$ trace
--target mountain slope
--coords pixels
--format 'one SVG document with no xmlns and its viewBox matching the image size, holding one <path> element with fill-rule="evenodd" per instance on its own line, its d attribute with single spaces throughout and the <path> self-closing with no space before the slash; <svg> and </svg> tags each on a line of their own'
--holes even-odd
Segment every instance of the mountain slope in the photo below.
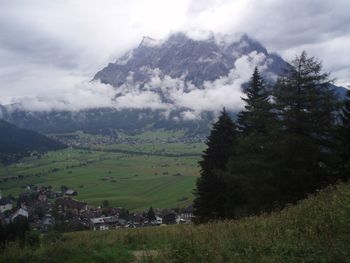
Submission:
<svg viewBox="0 0 350 263">
<path fill-rule="evenodd" d="M 21 127 L 25 127 L 43 133 L 62 133 L 73 132 L 79 130 L 94 134 L 116 135 L 116 131 L 123 131 L 128 133 L 132 133 L 142 131 L 146 129 L 165 129 L 169 130 L 186 129 L 189 133 L 202 134 L 206 135 L 210 127 L 210 120 L 214 119 L 214 114 L 209 112 L 203 113 L 201 119 L 174 121 L 174 118 L 177 118 L 179 112 L 175 111 L 170 113 L 166 119 L 162 110 L 140 109 L 125 109 L 119 110 L 112 108 L 103 108 L 79 111 L 77 112 L 63 111 L 41 112 L 34 112 L 22 110 L 8 110 L 0 107 L 0 116 L 4 119 Z"/>
<path fill-rule="evenodd" d="M 125 83 L 132 72 L 134 82 L 145 83 L 150 80 L 152 76 L 151 71 L 158 68 L 163 74 L 175 78 L 183 78 L 185 82 L 190 82 L 197 87 L 201 87 L 204 81 L 213 81 L 223 76 L 227 76 L 234 67 L 237 59 L 254 51 L 263 54 L 265 57 L 264 61 L 268 61 L 267 68 L 263 71 L 268 75 L 276 75 L 280 73 L 283 68 L 287 66 L 286 62 L 276 54 L 269 54 L 267 50 L 258 42 L 245 35 L 241 36 L 238 40 L 226 43 L 216 39 L 212 36 L 204 40 L 196 40 L 189 37 L 183 33 L 177 33 L 172 35 L 167 39 L 163 41 L 157 41 L 148 37 L 144 37 L 139 46 L 134 49 L 129 51 L 114 63 L 110 63 L 107 67 L 96 73 L 93 80 L 99 80 L 103 83 L 117 87 Z"/>
<path fill-rule="evenodd" d="M 8 163 L 16 161 L 21 158 L 29 155 L 33 152 L 44 152 L 50 150 L 55 150 L 65 148 L 65 145 L 61 143 L 42 135 L 30 130 L 19 128 L 14 125 L 0 119 L 0 162 L 4 163 Z"/>
</svg>

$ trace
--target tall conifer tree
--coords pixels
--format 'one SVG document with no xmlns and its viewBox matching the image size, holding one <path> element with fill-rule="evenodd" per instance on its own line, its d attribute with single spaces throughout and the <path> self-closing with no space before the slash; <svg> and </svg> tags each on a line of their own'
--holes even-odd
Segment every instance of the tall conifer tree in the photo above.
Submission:
<svg viewBox="0 0 350 263">
<path fill-rule="evenodd" d="M 274 115 L 270 98 L 265 82 L 257 68 L 256 67 L 247 86 L 243 91 L 246 96 L 242 99 L 246 103 L 245 109 L 238 114 L 239 139 L 237 147 L 237 154 L 230 159 L 225 177 L 227 181 L 227 190 L 226 214 L 230 217 L 237 217 L 257 213 L 263 210 L 268 210 L 272 208 L 274 197 L 274 189 L 271 181 L 273 158 L 271 158 L 272 148 L 274 140 L 273 130 L 274 120 Z"/>
<path fill-rule="evenodd" d="M 201 168 L 201 176 L 197 182 L 197 189 L 195 190 L 194 211 L 197 222 L 203 222 L 217 219 L 224 218 L 225 194 L 226 183 L 218 171 L 226 169 L 227 160 L 231 157 L 234 152 L 237 138 L 236 126 L 232 120 L 224 109 L 219 117 L 217 122 L 213 124 L 212 130 L 207 140 L 207 148 L 204 152 L 202 159 L 199 163 Z"/>
<path fill-rule="evenodd" d="M 344 103 L 344 105 L 341 114 L 341 123 L 339 135 L 340 139 L 339 148 L 341 164 L 340 171 L 340 178 L 343 179 L 349 179 L 350 177 L 350 90 L 348 90 L 347 93 Z"/>
<path fill-rule="evenodd" d="M 304 197 L 305 195 L 326 184 L 329 179 L 330 173 L 329 158 L 333 152 L 333 143 L 335 113 L 337 101 L 329 78 L 329 74 L 321 72 L 323 66 L 315 58 L 307 56 L 306 52 L 302 52 L 301 55 L 296 57 L 291 64 L 291 68 L 287 69 L 277 82 L 275 92 L 275 98 L 277 107 L 279 111 L 279 132 L 280 136 L 279 143 L 279 168 L 276 172 L 276 181 L 279 181 L 281 191 L 280 196 L 283 203 L 288 202 L 292 202 Z"/>
<path fill-rule="evenodd" d="M 249 135 L 253 133 L 258 134 L 267 134 L 269 127 L 269 120 L 272 116 L 271 111 L 271 105 L 269 101 L 270 95 L 266 88 L 266 85 L 257 67 L 256 67 L 248 85 L 244 90 L 246 97 L 241 99 L 246 103 L 245 107 L 245 111 L 241 111 L 238 116 L 238 125 L 240 129 L 245 136 Z"/>
</svg>

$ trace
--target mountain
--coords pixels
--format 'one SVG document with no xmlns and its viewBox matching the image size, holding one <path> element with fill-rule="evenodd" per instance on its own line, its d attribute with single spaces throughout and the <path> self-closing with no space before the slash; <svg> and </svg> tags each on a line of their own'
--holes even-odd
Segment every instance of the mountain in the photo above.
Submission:
<svg viewBox="0 0 350 263">
<path fill-rule="evenodd" d="M 168 129 L 187 129 L 189 134 L 200 133 L 206 135 L 216 113 L 224 107 L 233 114 L 241 109 L 241 88 L 249 79 L 256 65 L 267 80 L 272 85 L 283 69 L 290 66 L 278 54 L 268 52 L 262 44 L 245 34 L 239 37 L 227 36 L 220 36 L 211 34 L 206 37 L 195 38 L 182 33 L 176 33 L 163 40 L 156 40 L 149 37 L 144 37 L 138 46 L 128 51 L 114 62 L 109 64 L 94 75 L 92 81 L 112 86 L 113 94 L 113 107 L 92 109 L 77 111 L 30 111 L 18 105 L 8 105 L 0 108 L 0 117 L 19 126 L 46 133 L 67 132 L 78 130 L 94 133 L 114 133 L 118 130 L 130 132 L 161 128 Z"/>
<path fill-rule="evenodd" d="M 213 81 L 229 74 L 230 70 L 234 68 L 236 60 L 243 56 L 247 56 L 253 52 L 259 53 L 265 56 L 264 60 L 260 64 L 264 62 L 268 62 L 264 73 L 268 76 L 278 75 L 287 64 L 282 58 L 275 54 L 270 54 L 259 42 L 254 40 L 246 35 L 241 36 L 238 40 L 229 42 L 224 39 L 217 39 L 212 35 L 206 39 L 202 40 L 196 40 L 189 37 L 183 33 L 178 33 L 171 35 L 167 40 L 155 40 L 149 37 L 144 37 L 138 47 L 126 53 L 114 63 L 109 63 L 107 67 L 96 73 L 93 80 L 98 80 L 105 84 L 109 84 L 115 87 L 117 87 L 125 83 L 132 72 L 134 82 L 144 84 L 151 80 L 152 74 L 152 70 L 159 69 L 163 75 L 169 76 L 172 78 L 183 78 L 185 82 L 190 82 L 197 87 L 201 88 L 204 81 Z"/>
<path fill-rule="evenodd" d="M 9 110 L 5 107 L 0 107 L 0 117 L 10 122 L 22 127 L 48 134 L 51 133 L 66 133 L 80 130 L 94 134 L 101 134 L 117 136 L 117 131 L 121 131 L 131 133 L 145 130 L 146 129 L 166 129 L 170 130 L 179 129 L 185 129 L 189 131 L 189 134 L 206 134 L 210 127 L 210 122 L 214 117 L 213 113 L 207 112 L 202 114 L 202 118 L 197 120 L 193 120 L 173 121 L 179 113 L 178 111 L 170 112 L 168 118 L 164 118 L 164 112 L 160 110 L 142 109 L 139 110 L 127 109 L 118 110 L 113 108 L 103 108 L 86 110 L 74 112 L 68 111 L 34 112 L 19 109 L 13 110 Z"/>
<path fill-rule="evenodd" d="M 20 128 L 3 120 L 0 120 L 0 162 L 5 164 L 13 162 L 18 160 L 23 157 L 28 156 L 33 152 L 42 153 L 51 150 L 55 150 L 67 147 L 63 144 L 33 131 L 25 129 Z"/>
</svg>

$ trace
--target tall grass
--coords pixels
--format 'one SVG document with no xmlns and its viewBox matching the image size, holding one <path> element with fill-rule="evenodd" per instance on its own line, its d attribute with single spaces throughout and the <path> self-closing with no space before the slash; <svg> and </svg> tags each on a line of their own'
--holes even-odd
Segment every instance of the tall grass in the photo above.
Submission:
<svg viewBox="0 0 350 263">
<path fill-rule="evenodd" d="M 192 225 L 183 225 L 152 228 L 126 229 L 101 232 L 84 232 L 65 234 L 63 239 L 53 242 L 42 242 L 39 248 L 27 248 L 20 249 L 14 245 L 5 250 L 0 257 L 0 262 L 146 262 L 206 262 L 210 263 L 217 262 L 350 262 L 350 184 L 341 184 L 335 187 L 325 189 L 294 206 L 289 206 L 280 212 L 237 220 L 219 222 L 196 226 Z M 156 251 L 152 257 L 143 256 L 137 260 L 133 255 L 134 251 Z"/>
</svg>

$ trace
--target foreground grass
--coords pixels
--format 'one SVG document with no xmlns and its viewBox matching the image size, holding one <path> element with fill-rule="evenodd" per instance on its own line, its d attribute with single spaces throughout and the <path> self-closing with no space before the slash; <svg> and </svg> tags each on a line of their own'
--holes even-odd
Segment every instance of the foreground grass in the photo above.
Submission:
<svg viewBox="0 0 350 263">
<path fill-rule="evenodd" d="M 19 249 L 13 246 L 4 251 L 0 258 L 0 262 L 146 262 L 206 262 L 210 263 L 217 262 L 350 262 L 350 184 L 341 184 L 334 188 L 328 188 L 294 206 L 289 206 L 280 212 L 233 221 L 227 221 L 197 226 L 189 225 L 172 226 L 153 228 L 116 230 L 103 232 L 83 232 L 66 234 L 62 240 L 41 243 L 40 247 Z M 144 256 L 134 257 L 140 254 Z"/>
</svg>

